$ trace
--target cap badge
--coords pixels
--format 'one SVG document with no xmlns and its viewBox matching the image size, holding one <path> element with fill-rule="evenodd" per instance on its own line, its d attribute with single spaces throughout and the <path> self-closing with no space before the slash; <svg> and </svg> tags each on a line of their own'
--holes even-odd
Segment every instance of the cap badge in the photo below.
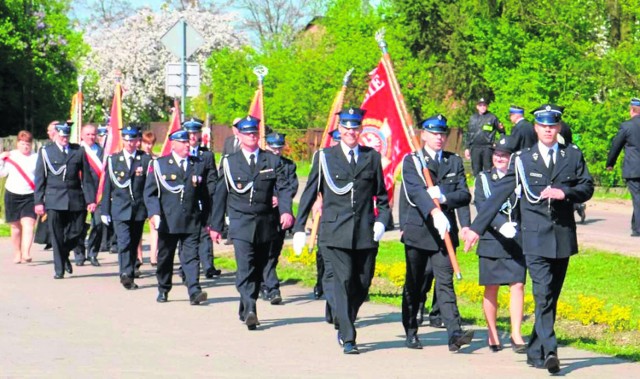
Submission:
<svg viewBox="0 0 640 379">
<path fill-rule="evenodd" d="M 546 111 L 551 111 L 551 106 L 549 105 L 548 104 L 545 108 Z"/>
</svg>

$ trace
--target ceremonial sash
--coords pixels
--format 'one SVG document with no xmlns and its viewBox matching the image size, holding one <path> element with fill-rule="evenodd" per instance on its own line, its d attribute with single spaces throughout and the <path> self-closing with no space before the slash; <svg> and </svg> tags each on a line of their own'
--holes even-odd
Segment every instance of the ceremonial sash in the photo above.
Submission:
<svg viewBox="0 0 640 379">
<path fill-rule="evenodd" d="M 32 190 L 35 190 L 35 184 L 22 168 L 14 161 L 10 158 L 8 156 L 5 160 L 5 162 L 12 164 L 27 183 Z"/>
<path fill-rule="evenodd" d="M 86 156 L 90 166 L 99 179 L 102 175 L 103 171 L 103 163 L 99 158 L 96 152 L 93 151 L 90 147 L 83 143 L 82 144 L 85 150 Z"/>
</svg>

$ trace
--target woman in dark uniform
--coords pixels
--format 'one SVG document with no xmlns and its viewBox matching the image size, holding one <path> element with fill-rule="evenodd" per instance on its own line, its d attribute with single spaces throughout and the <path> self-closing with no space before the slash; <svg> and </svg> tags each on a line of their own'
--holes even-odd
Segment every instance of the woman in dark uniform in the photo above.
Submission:
<svg viewBox="0 0 640 379">
<path fill-rule="evenodd" d="M 479 258 L 479 284 L 485 287 L 483 303 L 483 309 L 488 327 L 488 343 L 491 351 L 496 352 L 502 350 L 496 326 L 498 304 L 497 299 L 500 285 L 509 285 L 510 293 L 511 347 L 517 353 L 526 353 L 526 346 L 521 334 L 521 323 L 523 315 L 524 284 L 526 276 L 525 260 L 522 251 L 519 232 L 520 213 L 516 205 L 517 199 L 514 193 L 503 205 L 493 221 L 490 228 L 481 236 L 477 251 Z M 491 194 L 494 184 L 506 174 L 509 164 L 510 157 L 513 152 L 507 136 L 493 144 L 492 169 L 480 173 L 476 179 L 475 192 L 474 196 L 476 209 L 481 209 L 485 201 Z"/>
</svg>

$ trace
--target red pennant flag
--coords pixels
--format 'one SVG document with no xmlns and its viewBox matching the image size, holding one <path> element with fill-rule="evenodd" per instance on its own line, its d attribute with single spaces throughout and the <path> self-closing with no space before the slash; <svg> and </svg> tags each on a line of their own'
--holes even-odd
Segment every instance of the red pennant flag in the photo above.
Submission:
<svg viewBox="0 0 640 379">
<path fill-rule="evenodd" d="M 389 203 L 392 203 L 395 180 L 404 156 L 412 151 L 410 140 L 403 127 L 398 101 L 394 98 L 388 73 L 381 61 L 376 69 L 369 74 L 371 81 L 361 108 L 366 110 L 362 131 L 359 142 L 366 146 L 372 147 L 382 155 L 382 164 L 385 183 L 389 198 Z"/>
<path fill-rule="evenodd" d="M 174 106 L 173 108 L 169 126 L 167 130 L 167 133 L 165 137 L 160 156 L 165 156 L 171 152 L 171 144 L 169 138 L 171 134 L 177 131 L 181 128 L 181 114 L 179 102 L 176 98 L 174 101 Z"/>
<path fill-rule="evenodd" d="M 255 93 L 249 109 L 249 115 L 256 118 L 260 120 L 259 128 L 260 148 L 264 148 L 265 142 L 265 121 L 264 117 L 263 94 L 262 86 L 261 83 Z"/>
<path fill-rule="evenodd" d="M 103 173 L 108 156 L 116 153 L 122 150 L 122 142 L 121 131 L 123 123 L 122 120 L 122 88 L 120 83 L 116 83 L 112 104 L 110 118 L 107 127 L 107 134 L 104 145 L 103 166 Z M 101 199 L 104 186 L 104 182 L 106 175 L 101 175 L 99 183 L 96 198 L 96 202 L 99 203 Z"/>
</svg>

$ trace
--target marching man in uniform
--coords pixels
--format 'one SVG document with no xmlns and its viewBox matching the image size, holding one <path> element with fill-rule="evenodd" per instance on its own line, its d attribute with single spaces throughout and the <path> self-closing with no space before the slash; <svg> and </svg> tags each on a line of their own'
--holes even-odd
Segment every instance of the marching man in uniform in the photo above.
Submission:
<svg viewBox="0 0 640 379">
<path fill-rule="evenodd" d="M 272 243 L 268 259 L 263 271 L 263 280 L 260 293 L 262 298 L 274 305 L 282 303 L 282 296 L 280 290 L 280 285 L 276 270 L 287 230 L 280 228 L 278 235 Z M 296 172 L 296 164 L 291 160 L 281 155 L 282 149 L 285 145 L 285 135 L 275 132 L 266 135 L 266 150 L 280 157 L 288 183 L 289 193 L 292 197 L 291 202 L 297 191 L 299 186 Z M 275 218 L 279 218 L 279 210 L 276 205 L 273 209 Z"/>
<path fill-rule="evenodd" d="M 423 308 L 424 294 L 430 283 L 429 273 L 427 269 L 430 265 L 435 281 L 434 295 L 440 314 L 448 333 L 448 347 L 450 351 L 458 351 L 462 346 L 470 343 L 474 335 L 473 330 L 462 331 L 453 280 L 453 268 L 444 243 L 445 233 L 451 230 L 451 237 L 454 248 L 458 246 L 456 212 L 463 227 L 470 225 L 469 203 L 472 197 L 467 186 L 462 159 L 456 154 L 444 150 L 448 131 L 447 120 L 443 115 L 437 115 L 422 121 L 421 139 L 424 143 L 422 154 L 409 154 L 403 159 L 403 183 L 402 188 L 400 221 L 407 265 L 402 305 L 402 320 L 406 335 L 405 345 L 411 349 L 421 349 L 422 345 L 418 337 L 418 315 Z M 423 166 L 432 178 L 434 185 L 427 189 L 426 179 L 423 175 Z M 435 206 L 434 199 L 440 202 L 442 211 Z M 424 161 L 419 158 L 423 155 Z"/>
<path fill-rule="evenodd" d="M 137 248 L 142 237 L 144 221 L 147 217 L 147 212 L 144 202 L 144 190 L 147 174 L 151 161 L 151 157 L 142 151 L 136 149 L 138 142 L 138 129 L 130 126 L 122 128 L 123 150 L 107 158 L 106 175 L 100 208 L 101 208 L 101 221 L 106 225 L 113 222 L 116 236 L 120 277 L 120 281 L 124 288 L 130 290 L 138 287 L 134 282 L 137 253 Z"/>
<path fill-rule="evenodd" d="M 255 330 L 259 323 L 257 315 L 256 301 L 258 297 L 264 270 L 272 244 L 277 237 L 278 231 L 289 229 L 294 222 L 291 209 L 293 195 L 280 157 L 272 153 L 259 148 L 259 119 L 249 116 L 235 123 L 242 148 L 237 152 L 224 157 L 221 161 L 222 178 L 218 181 L 215 192 L 211 222 L 211 239 L 219 244 L 224 224 L 224 215 L 229 212 L 229 237 L 233 244 L 237 264 L 236 287 L 240 294 L 239 317 L 249 330 Z M 273 212 L 274 195 L 278 200 L 279 219 Z"/>
<path fill-rule="evenodd" d="M 202 291 L 199 281 L 199 261 L 198 248 L 204 220 L 209 211 L 206 207 L 208 192 L 206 186 L 209 178 L 204 177 L 206 170 L 203 161 L 198 157 L 189 156 L 189 139 L 187 130 L 180 129 L 169 136 L 172 149 L 171 153 L 154 160 L 147 175 L 144 193 L 144 200 L 152 226 L 158 230 L 158 258 L 157 269 L 158 291 L 157 302 L 163 303 L 168 301 L 168 294 L 172 287 L 173 264 L 177 245 L 182 243 L 182 252 L 179 257 L 183 271 L 191 305 L 197 305 L 207 300 L 207 293 Z M 209 175 L 215 174 L 210 171 Z"/>
<path fill-rule="evenodd" d="M 55 279 L 62 279 L 66 270 L 70 275 L 73 271 L 69 258 L 70 251 L 76 247 L 84 227 L 86 212 L 94 212 L 96 208 L 95 200 L 96 194 L 96 186 L 90 174 L 91 169 L 85 155 L 84 149 L 77 144 L 69 144 L 69 138 L 71 127 L 69 123 L 55 125 L 58 132 L 55 142 L 41 148 L 36 164 L 35 179 L 35 213 L 40 216 L 44 215 L 46 211 L 54 256 Z"/>
<path fill-rule="evenodd" d="M 554 329 L 558 301 L 568 267 L 570 256 L 578 252 L 576 225 L 573 213 L 574 204 L 589 201 L 595 188 L 582 153 L 576 145 L 565 145 L 558 143 L 562 111 L 558 106 L 546 104 L 533 111 L 538 142 L 533 147 L 516 153 L 513 157 L 507 173 L 495 186 L 490 197 L 478 211 L 478 215 L 469 229 L 464 232 L 465 250 L 469 249 L 489 226 L 503 204 L 517 188 L 521 213 L 522 249 L 532 282 L 535 305 L 535 324 L 527 347 L 527 363 L 536 368 L 545 368 L 552 374 L 560 371 L 557 342 Z"/>
<path fill-rule="evenodd" d="M 356 331 L 354 325 L 359 309 L 365 300 L 374 274 L 376 257 L 378 250 L 378 242 L 382 237 L 391 216 L 388 201 L 388 195 L 385 187 L 380 154 L 371 148 L 359 145 L 358 141 L 362 128 L 363 110 L 356 108 L 348 108 L 339 113 L 340 144 L 321 150 L 315 154 L 307 185 L 302 195 L 294 230 L 294 251 L 299 255 L 305 243 L 305 224 L 318 194 L 322 194 L 322 214 L 318 236 L 318 245 L 322 250 L 325 261 L 333 268 L 335 307 L 332 311 L 339 327 L 338 340 L 345 354 L 359 354 L 356 342 Z M 378 214 L 377 219 L 374 213 L 374 196 Z"/>
</svg>

